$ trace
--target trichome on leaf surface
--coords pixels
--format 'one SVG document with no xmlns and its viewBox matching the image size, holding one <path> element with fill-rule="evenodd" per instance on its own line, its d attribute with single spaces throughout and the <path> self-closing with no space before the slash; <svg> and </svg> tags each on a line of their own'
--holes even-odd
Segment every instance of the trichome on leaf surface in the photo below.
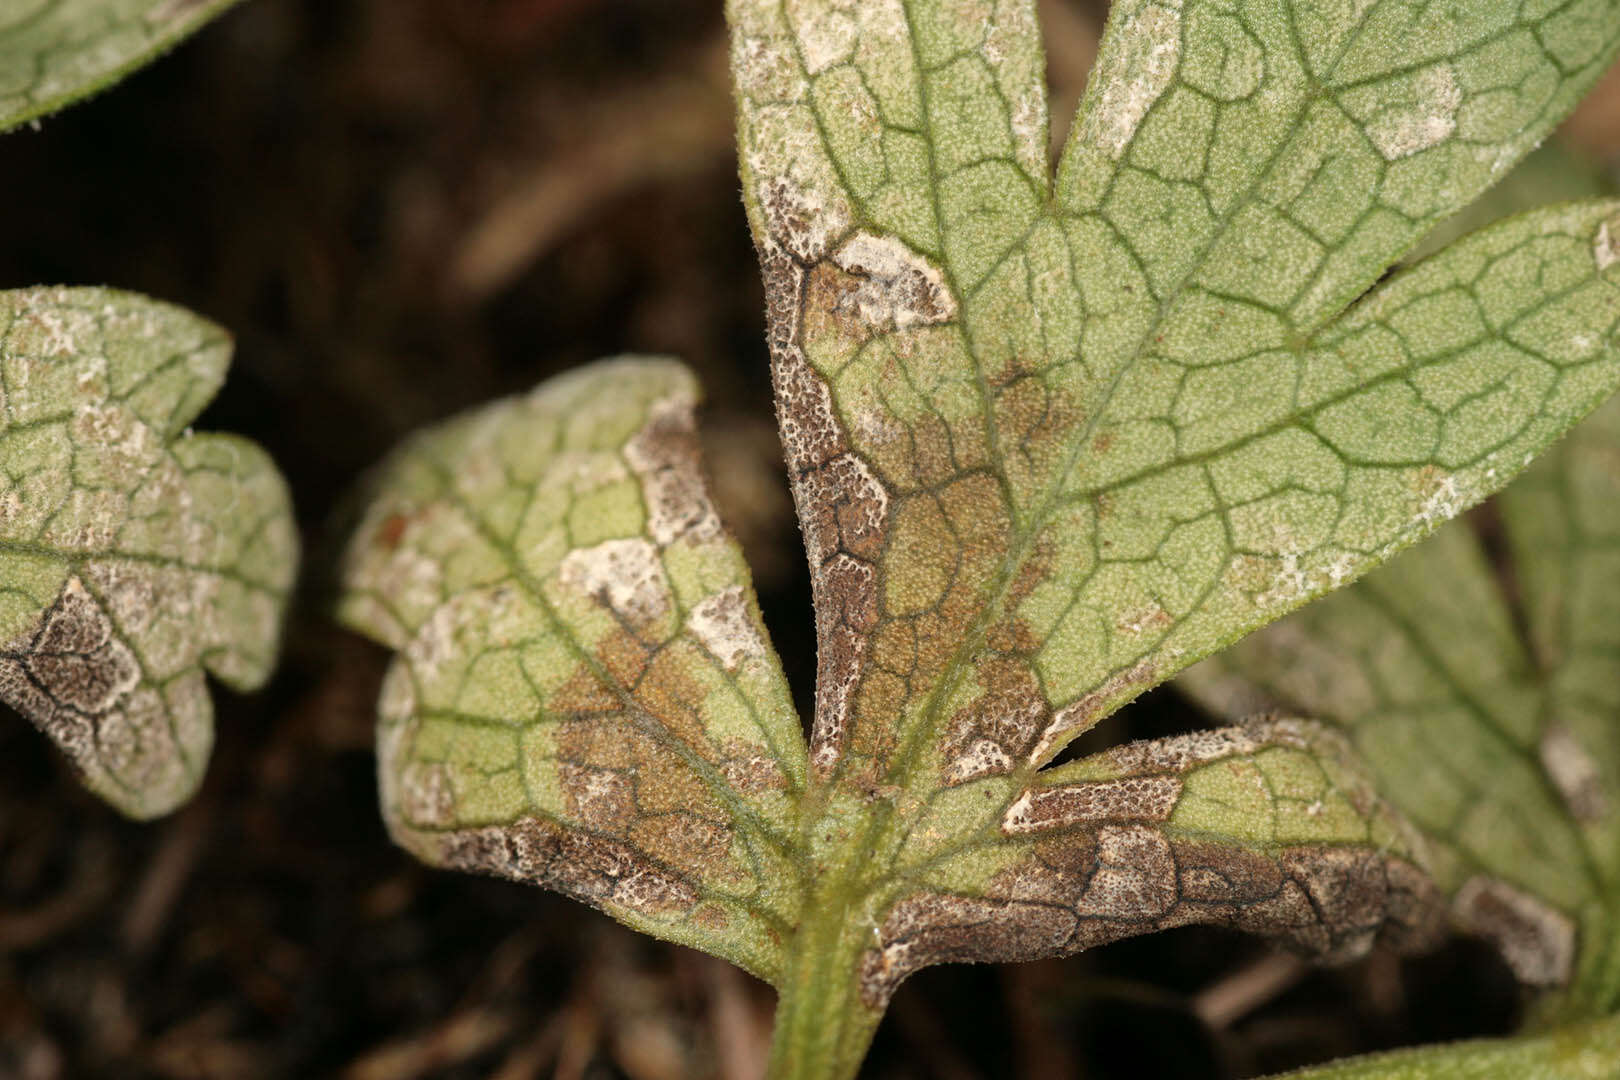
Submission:
<svg viewBox="0 0 1620 1080">
<path fill-rule="evenodd" d="M 1493 712 L 1445 729 L 1472 770 L 1429 803 L 1408 787 L 1421 737 L 1385 733 L 1441 724 L 1445 702 L 1370 695 L 1381 723 L 1362 725 L 1329 690 L 1274 695 L 1291 713 L 1054 763 L 1069 743 L 1134 696 L 1320 594 L 1345 585 L 1499 488 L 1620 383 L 1620 201 L 1599 198 L 1532 211 L 1471 234 L 1386 279 L 1392 265 L 1535 146 L 1609 64 L 1620 41 L 1620 6 L 1603 1 L 1521 6 L 1486 0 L 1440 18 L 1419 4 L 1118 3 L 1057 171 L 1050 169 L 1042 50 L 1029 0 L 731 1 L 728 11 L 744 199 L 763 271 L 778 419 L 812 574 L 818 649 L 815 704 L 806 739 L 761 621 L 745 564 L 710 505 L 696 456 L 693 380 L 669 360 L 609 360 L 419 435 L 381 467 L 346 561 L 342 618 L 400 651 L 381 693 L 379 742 L 384 811 L 395 838 L 429 862 L 540 883 L 590 902 L 637 929 L 730 959 L 779 989 L 772 1076 L 851 1076 L 898 982 L 930 963 L 1035 959 L 1190 922 L 1239 926 L 1335 961 L 1381 941 L 1418 948 L 1453 921 L 1498 940 L 1517 972 L 1562 992 L 1545 1021 L 1594 1024 L 1578 1036 L 1426 1054 L 1477 1055 L 1499 1075 L 1572 1068 L 1568 1051 L 1614 1043 L 1615 959 L 1614 711 L 1524 672 Z M 1490 833 L 1492 815 L 1558 823 L 1558 877 L 1545 879 Z M 1483 791 L 1493 753 L 1514 759 L 1520 782 Z M 1472 588 L 1489 607 L 1488 582 L 1433 578 L 1430 589 Z M 1594 720 L 1558 712 L 1578 700 Z"/>
</svg>

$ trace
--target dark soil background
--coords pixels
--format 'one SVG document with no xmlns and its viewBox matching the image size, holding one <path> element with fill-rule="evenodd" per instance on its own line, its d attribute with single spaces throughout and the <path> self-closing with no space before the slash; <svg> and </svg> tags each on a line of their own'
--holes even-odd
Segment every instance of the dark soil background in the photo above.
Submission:
<svg viewBox="0 0 1620 1080">
<path fill-rule="evenodd" d="M 103 96 L 5 139 L 0 182 L 0 285 L 113 284 L 187 305 L 232 329 L 239 345 L 231 382 L 197 427 L 241 431 L 266 445 L 291 482 L 305 536 L 309 582 L 292 617 L 282 671 L 263 693 L 242 698 L 217 690 L 218 747 L 201 797 L 171 819 L 129 824 L 80 789 L 60 757 L 20 718 L 0 715 L 0 1078 L 108 1077 L 605 1078 L 757 1077 L 769 1037 L 771 991 L 718 961 L 636 936 L 580 905 L 533 889 L 427 870 L 388 844 L 376 808 L 370 717 L 386 655 L 327 622 L 320 580 L 337 543 L 344 496 L 361 472 L 411 429 L 603 354 L 675 352 L 696 368 L 708 390 L 711 451 L 720 497 L 757 570 L 766 612 L 794 683 L 807 696 L 813 657 L 808 589 L 771 424 L 760 288 L 736 182 L 718 0 L 251 0 L 167 58 Z M 1510 1030 L 1521 1004 L 1509 975 L 1485 948 L 1463 941 L 1416 961 L 1383 955 L 1321 973 L 1238 935 L 1189 929 L 1118 944 L 1062 962 L 925 971 L 900 991 L 865 1073 L 884 1078 L 1242 1077 L 1376 1048 Z M 1044 0 L 1056 117 L 1070 114 L 1096 46 L 1102 0 Z M 1087 742 L 1174 732 L 1203 722 L 1168 691 L 1151 694 Z M 1613 78 L 1568 130 L 1593 153 L 1620 152 L 1620 81 Z"/>
</svg>

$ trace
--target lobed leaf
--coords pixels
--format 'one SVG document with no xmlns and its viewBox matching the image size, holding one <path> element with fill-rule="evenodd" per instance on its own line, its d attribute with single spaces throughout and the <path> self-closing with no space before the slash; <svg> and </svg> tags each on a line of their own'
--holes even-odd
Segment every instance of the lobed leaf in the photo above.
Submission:
<svg viewBox="0 0 1620 1080">
<path fill-rule="evenodd" d="M 162 54 L 237 0 L 9 0 L 0 13 L 0 132 L 57 110 L 104 87 Z"/>
<path fill-rule="evenodd" d="M 820 648 L 811 765 L 843 844 L 871 853 L 849 885 L 876 933 L 908 861 L 931 849 L 981 845 L 1064 745 L 1127 700 L 1244 633 L 1357 576 L 1494 490 L 1615 387 L 1620 369 L 1620 202 L 1594 201 L 1537 212 L 1487 230 L 1370 289 L 1397 258 L 1536 143 L 1606 65 L 1620 42 L 1620 5 L 1479 3 L 1455 20 L 1427 20 L 1415 4 L 1332 9 L 1271 1 L 1116 4 L 1095 72 L 1055 179 L 1046 171 L 1044 95 L 1032 4 L 735 0 L 730 5 L 744 191 L 767 285 L 769 332 L 782 432 L 812 569 Z"/>
<path fill-rule="evenodd" d="M 212 711 L 204 671 L 239 691 L 259 686 L 273 667 L 298 555 L 286 488 L 267 457 L 252 443 L 227 435 L 193 435 L 188 425 L 219 389 L 228 364 L 231 342 L 221 329 L 178 308 L 105 288 L 0 291 L 0 608 L 0 697 L 26 715 L 67 752 L 89 787 L 132 817 L 165 814 L 189 796 L 200 780 L 212 742 Z"/>
<path fill-rule="evenodd" d="M 769 979 L 780 970 L 782 933 L 797 912 L 801 871 L 796 800 L 805 783 L 804 743 L 780 666 L 768 644 L 741 552 L 719 523 L 700 472 L 692 416 L 697 394 L 693 377 L 672 361 L 627 358 L 599 363 L 422 433 L 384 463 L 345 562 L 341 619 L 399 650 L 381 692 L 379 761 L 385 818 L 395 839 L 427 862 L 544 884 L 592 904 L 646 932 L 706 949 Z"/>
</svg>

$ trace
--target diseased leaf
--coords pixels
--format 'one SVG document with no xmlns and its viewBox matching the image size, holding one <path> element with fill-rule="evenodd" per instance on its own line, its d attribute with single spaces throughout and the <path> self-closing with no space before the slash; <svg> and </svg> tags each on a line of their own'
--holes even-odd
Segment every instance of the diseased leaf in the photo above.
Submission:
<svg viewBox="0 0 1620 1080">
<path fill-rule="evenodd" d="M 175 45 L 237 0 L 7 0 L 0 8 L 0 132 L 54 111 L 108 85 Z"/>
<path fill-rule="evenodd" d="M 1511 1039 L 1477 1040 L 1382 1053 L 1288 1073 L 1276 1080 L 1480 1080 L 1609 1080 L 1614 1074 L 1616 1061 L 1620 1061 L 1620 1017 L 1612 1017 L 1536 1035 Z"/>
<path fill-rule="evenodd" d="M 797 913 L 802 856 L 795 803 L 805 784 L 804 740 L 778 662 L 766 642 L 745 563 L 716 516 L 700 473 L 692 417 L 697 387 L 683 367 L 663 360 L 620 359 L 551 380 L 527 397 L 500 402 L 419 435 L 385 464 L 346 560 L 343 620 L 400 650 L 381 694 L 380 764 L 385 815 L 395 839 L 428 862 L 532 881 L 580 898 L 649 933 L 706 949 L 769 979 L 780 972 L 782 937 Z"/>
<path fill-rule="evenodd" d="M 1431 870 L 1460 925 L 1492 940 L 1522 980 L 1542 987 L 1568 987 L 1571 1008 L 1580 1015 L 1603 1015 L 1620 1007 L 1620 806 L 1620 655 L 1620 566 L 1614 551 L 1620 540 L 1620 403 L 1610 403 L 1584 423 L 1497 500 L 1524 603 L 1524 630 L 1515 625 L 1512 603 L 1470 527 L 1459 522 L 1353 587 L 1252 637 L 1184 674 L 1180 685 L 1224 715 L 1280 706 L 1332 722 L 1346 732 L 1378 779 L 1378 787 L 1432 840 Z"/>
<path fill-rule="evenodd" d="M 936 852 L 980 850 L 1062 746 L 1128 699 L 1225 643 L 1361 573 L 1498 487 L 1616 385 L 1620 203 L 1597 201 L 1530 214 L 1475 236 L 1374 288 L 1388 266 L 1536 144 L 1615 54 L 1620 8 L 1609 2 L 1533 10 L 1487 1 L 1444 21 L 1416 4 L 1324 8 L 1255 3 L 1116 4 L 1073 136 L 1054 179 L 1046 171 L 1044 93 L 1031 4 L 1010 0 L 956 3 L 730 2 L 744 193 L 765 276 L 779 415 L 815 587 L 820 665 L 810 753 L 824 821 L 865 859 L 822 885 L 823 905 L 878 934 L 864 969 L 923 932 L 907 911 L 905 867 Z M 1009 956 L 989 923 L 972 949 L 915 950 L 906 966 L 956 955 Z M 829 1040 L 787 1015 L 776 1061 Z M 783 995 L 813 994 L 819 960 L 805 960 Z M 1063 952 L 1085 941 L 1059 935 L 1043 951 Z M 837 1034 L 845 1059 L 862 1034 Z M 1119 897 L 1120 919 L 1142 898 Z"/>
<path fill-rule="evenodd" d="M 130 816 L 149 817 L 170 811 L 196 789 L 212 745 L 212 709 L 204 672 L 241 691 L 261 685 L 273 666 L 297 559 L 297 542 L 283 481 L 258 446 L 229 435 L 193 435 L 188 425 L 219 389 L 228 365 L 231 340 L 217 327 L 178 308 L 105 288 L 0 291 L 0 644 L 0 697 L 31 719 L 66 751 L 89 787 Z"/>
<path fill-rule="evenodd" d="M 771 340 L 784 437 L 813 568 L 821 655 L 812 755 L 820 777 L 946 784 L 1038 766 L 1107 712 L 1223 643 L 1361 572 L 1496 487 L 1615 384 L 1613 333 L 1620 305 L 1608 268 L 1620 204 L 1594 203 L 1510 224 L 1378 289 L 1327 325 L 1434 222 L 1462 206 L 1540 137 L 1599 72 L 1620 39 L 1620 7 L 1559 8 L 1521 23 L 1516 3 L 1476 3 L 1465 21 L 1423 20 L 1406 4 L 1312 12 L 1280 4 L 1119 4 L 1054 188 L 1047 178 L 1040 60 L 1030 3 L 731 2 L 744 189 L 770 295 Z M 1571 350 L 1565 325 L 1588 328 L 1589 348 Z M 1587 13 L 1578 46 L 1563 28 L 1577 10 Z"/>
</svg>

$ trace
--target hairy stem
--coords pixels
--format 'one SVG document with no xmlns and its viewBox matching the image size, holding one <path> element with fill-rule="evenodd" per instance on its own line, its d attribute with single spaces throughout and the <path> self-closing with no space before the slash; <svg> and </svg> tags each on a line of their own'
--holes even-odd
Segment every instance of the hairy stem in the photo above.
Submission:
<svg viewBox="0 0 1620 1080">
<path fill-rule="evenodd" d="M 869 1007 L 861 1000 L 857 975 L 862 954 L 872 943 L 872 931 L 860 915 L 849 883 L 840 876 L 822 883 L 807 900 L 789 968 L 780 988 L 767 1080 L 842 1080 L 855 1076 L 883 1012 Z"/>
</svg>

